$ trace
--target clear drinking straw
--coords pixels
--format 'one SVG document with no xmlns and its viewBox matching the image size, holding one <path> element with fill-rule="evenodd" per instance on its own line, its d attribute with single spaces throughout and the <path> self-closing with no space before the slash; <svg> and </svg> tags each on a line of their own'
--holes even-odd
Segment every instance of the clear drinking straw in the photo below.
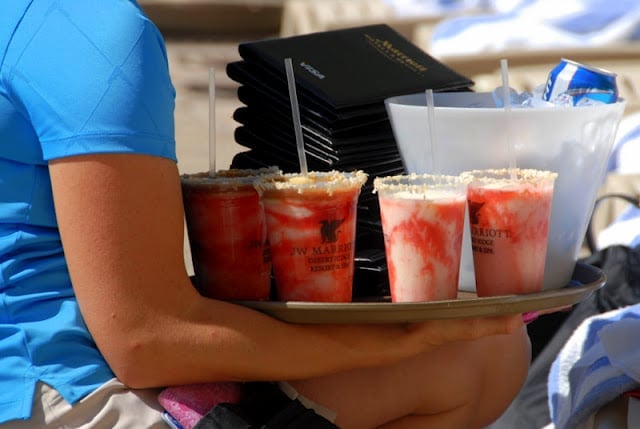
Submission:
<svg viewBox="0 0 640 429">
<path fill-rule="evenodd" d="M 215 120 L 215 68 L 210 68 L 209 71 L 209 176 L 214 176 L 216 173 L 216 141 L 215 132 L 216 131 Z"/>
<path fill-rule="evenodd" d="M 511 129 L 511 110 L 510 91 L 508 73 L 508 64 L 507 59 L 501 59 L 500 63 L 501 65 L 502 82 L 503 100 L 504 108 L 506 115 L 506 126 L 505 137 L 507 142 L 507 146 L 509 167 L 512 179 L 515 179 L 516 172 L 515 174 L 516 165 L 515 152 L 513 146 L 513 141 Z"/>
<path fill-rule="evenodd" d="M 285 58 L 285 67 L 292 113 L 295 136 L 300 167 L 300 172 L 304 175 L 308 175 L 308 170 L 304 147 L 303 137 L 300 116 L 298 101 L 297 96 L 292 62 L 291 58 Z"/>
<path fill-rule="evenodd" d="M 426 96 L 427 110 L 428 117 L 429 135 L 429 142 L 431 151 L 432 163 L 432 170 L 433 174 L 439 174 L 439 168 L 438 155 L 437 144 L 435 135 L 435 117 L 434 98 L 432 89 L 427 89 L 425 92 Z"/>
</svg>

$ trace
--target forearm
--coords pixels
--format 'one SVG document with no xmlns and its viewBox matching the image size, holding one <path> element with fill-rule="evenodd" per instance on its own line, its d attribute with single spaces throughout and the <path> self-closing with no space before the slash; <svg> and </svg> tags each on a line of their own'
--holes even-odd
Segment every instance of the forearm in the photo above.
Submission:
<svg viewBox="0 0 640 429">
<path fill-rule="evenodd" d="M 389 325 L 384 327 L 295 325 L 284 323 L 250 309 L 185 293 L 170 306 L 149 305 L 133 318 L 122 318 L 120 327 L 114 326 L 114 318 L 94 334 L 110 365 L 123 381 L 135 387 L 142 387 L 224 380 L 275 380 L 305 378 L 333 373 L 350 368 L 379 365 L 400 359 L 416 352 L 419 347 L 408 339 L 410 335 L 401 325 Z M 128 335 L 112 335 L 125 330 Z"/>
<path fill-rule="evenodd" d="M 95 334 L 108 361 L 120 379 L 133 387 L 146 387 L 228 380 L 288 380 L 313 378 L 355 368 L 375 367 L 393 363 L 451 342 L 471 340 L 490 335 L 508 334 L 522 328 L 522 321 L 519 315 L 477 319 L 436 320 L 410 325 L 393 324 L 381 325 L 300 325 L 283 323 L 261 313 L 240 306 L 201 297 L 188 285 L 174 290 L 181 292 L 148 306 L 135 306 L 147 309 L 133 317 L 125 318 L 116 330 L 113 326 L 113 318 L 100 317 L 95 320 L 107 321 Z M 111 334 L 111 332 L 128 332 L 127 336 Z"/>
<path fill-rule="evenodd" d="M 201 297 L 192 285 L 185 270 L 182 250 L 184 223 L 179 177 L 174 164 L 166 160 L 142 156 L 105 155 L 75 158 L 52 163 L 50 168 L 61 235 L 72 282 L 83 316 L 99 348 L 118 377 L 133 387 L 156 386 L 224 380 L 269 380 L 306 378 L 358 367 L 369 367 L 397 361 L 449 342 L 508 332 L 523 324 L 517 317 L 469 321 L 433 321 L 418 325 L 350 326 L 300 325 L 286 324 L 249 309 Z"/>
</svg>

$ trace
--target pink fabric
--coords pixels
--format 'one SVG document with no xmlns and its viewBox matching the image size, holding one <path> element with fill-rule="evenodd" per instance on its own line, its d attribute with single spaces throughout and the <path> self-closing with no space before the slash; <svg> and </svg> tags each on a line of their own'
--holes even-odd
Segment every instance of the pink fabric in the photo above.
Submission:
<svg viewBox="0 0 640 429">
<path fill-rule="evenodd" d="M 241 384 L 229 382 L 225 383 L 220 383 L 209 383 L 167 387 L 160 392 L 158 399 L 163 408 L 168 412 L 186 429 L 192 429 L 203 417 L 208 412 L 215 406 L 220 403 L 238 403 L 241 393 Z"/>
<path fill-rule="evenodd" d="M 638 398 L 640 399 L 640 389 L 631 391 L 625 393 L 625 396 L 633 397 Z"/>
</svg>

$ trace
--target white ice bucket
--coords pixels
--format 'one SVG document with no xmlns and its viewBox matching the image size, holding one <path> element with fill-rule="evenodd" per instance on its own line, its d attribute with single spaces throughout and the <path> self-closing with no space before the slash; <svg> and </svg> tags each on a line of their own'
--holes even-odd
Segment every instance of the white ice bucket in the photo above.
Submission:
<svg viewBox="0 0 640 429">
<path fill-rule="evenodd" d="M 510 152 L 515 156 L 517 167 L 551 170 L 557 172 L 551 216 L 544 282 L 544 290 L 565 287 L 570 281 L 612 148 L 617 128 L 624 112 L 626 101 L 609 104 L 575 107 L 556 107 L 512 108 L 509 114 L 502 108 L 496 107 L 491 93 L 434 93 L 434 134 L 436 143 L 437 169 L 443 174 L 458 174 L 465 170 L 509 167 Z M 410 173 L 430 173 L 434 172 L 425 92 L 389 98 L 385 102 L 396 141 L 406 169 Z M 467 220 L 462 253 L 459 286 L 461 290 L 475 291 L 475 286 L 469 229 Z"/>
</svg>

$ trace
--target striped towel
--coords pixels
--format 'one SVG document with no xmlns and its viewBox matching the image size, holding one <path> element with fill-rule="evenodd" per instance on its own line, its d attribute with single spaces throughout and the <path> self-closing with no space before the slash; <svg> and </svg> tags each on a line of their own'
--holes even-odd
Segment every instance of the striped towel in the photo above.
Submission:
<svg viewBox="0 0 640 429">
<path fill-rule="evenodd" d="M 552 365 L 548 381 L 549 405 L 552 420 L 556 429 L 567 429 L 576 428 L 604 405 L 625 392 L 640 388 L 640 303 L 588 318 L 576 330 L 561 351 Z"/>
<path fill-rule="evenodd" d="M 464 14 L 442 20 L 433 29 L 430 42 L 429 53 L 436 57 L 447 57 L 459 55 L 475 55 L 485 52 L 500 52 L 505 50 L 556 49 L 563 47 L 584 47 L 605 46 L 617 43 L 640 40 L 640 3 L 636 0 L 573 0 L 569 1 L 545 0 L 520 0 L 504 2 L 493 1 L 501 11 L 491 14 Z M 503 7 L 497 3 L 508 4 L 516 4 L 513 8 Z"/>
</svg>

